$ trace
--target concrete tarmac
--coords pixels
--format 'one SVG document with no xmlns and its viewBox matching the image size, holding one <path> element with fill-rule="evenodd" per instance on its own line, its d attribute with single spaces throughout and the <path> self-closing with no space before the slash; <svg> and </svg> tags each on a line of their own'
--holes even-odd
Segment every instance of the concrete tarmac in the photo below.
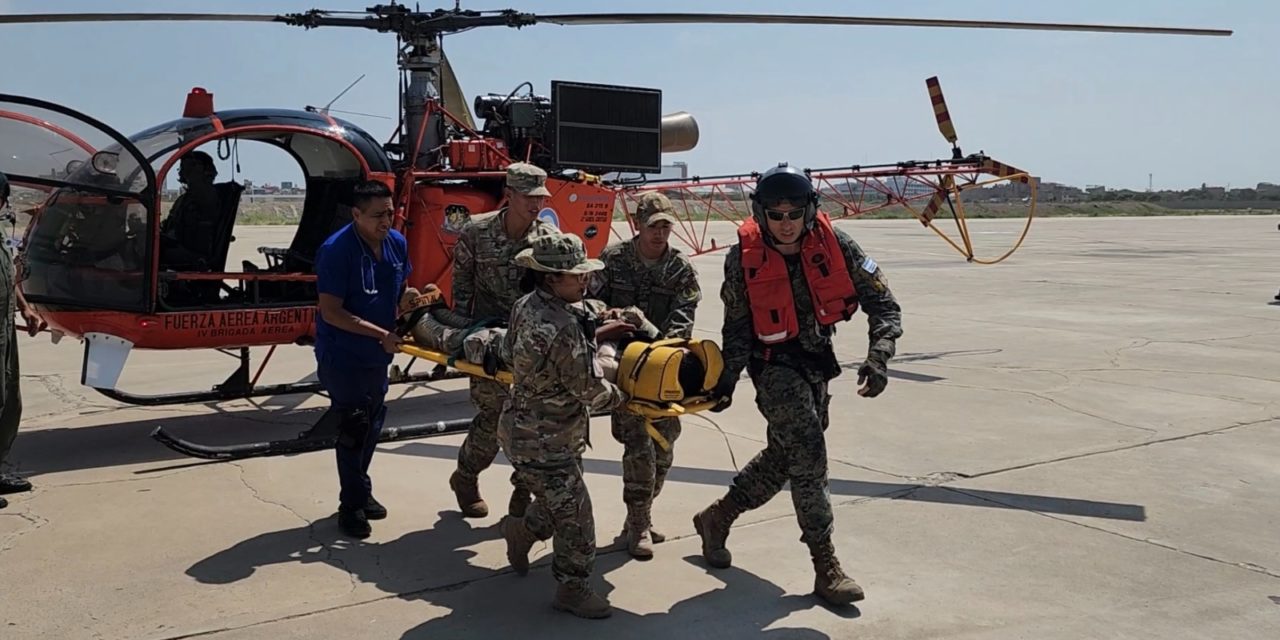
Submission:
<svg viewBox="0 0 1280 640">
<path fill-rule="evenodd" d="M 332 451 L 218 464 L 184 458 L 147 437 L 157 425 L 194 441 L 222 443 L 291 437 L 318 417 L 326 400 L 298 395 L 152 409 L 123 405 L 79 385 L 81 345 L 21 338 L 25 419 L 9 465 L 37 485 L 0 512 L 0 638 L 248 639 L 253 638 L 675 638 L 1270 639 L 1280 637 L 1280 326 L 1277 217 L 1037 219 L 1023 248 L 998 266 L 972 265 L 929 231 L 910 221 L 841 222 L 882 267 L 904 310 L 905 330 L 884 396 L 871 400 L 856 396 L 856 370 L 867 349 L 864 317 L 841 326 L 836 349 L 848 370 L 833 383 L 832 422 L 827 435 L 837 548 L 845 567 L 867 590 L 867 600 L 847 609 L 826 608 L 812 594 L 813 572 L 786 492 L 739 520 L 729 539 L 735 567 L 716 571 L 704 564 L 690 517 L 724 492 L 735 474 L 764 445 L 765 429 L 746 380 L 729 411 L 687 417 L 668 486 L 655 507 L 655 526 L 669 536 L 649 562 L 634 561 L 615 543 L 624 521 L 619 445 L 610 438 L 607 420 L 595 420 L 586 465 L 600 547 L 595 582 L 616 608 L 608 621 L 585 621 L 552 610 L 551 544 L 535 545 L 533 571 L 521 578 L 509 569 L 497 523 L 509 497 L 509 467 L 501 457 L 480 479 L 493 516 L 464 521 L 447 486 L 461 434 L 380 446 L 371 469 L 376 495 L 391 513 L 365 541 L 347 540 L 336 527 L 337 479 Z M 203 390 L 227 377 L 235 362 L 216 352 L 133 353 L 120 386 L 135 394 Z M 470 416 L 464 380 L 391 389 L 389 425 Z M 701 336 L 719 339 L 723 252 L 696 257 L 706 295 L 697 319 Z M 292 346 L 278 351 L 260 382 L 289 382 L 315 376 L 312 351 Z M 1002 254 L 1021 231 L 1020 220 L 970 222 L 979 257 Z M 239 228 L 231 264 L 256 257 L 257 245 L 287 246 L 290 228 Z M 721 244 L 734 241 L 728 225 L 711 225 Z"/>
</svg>

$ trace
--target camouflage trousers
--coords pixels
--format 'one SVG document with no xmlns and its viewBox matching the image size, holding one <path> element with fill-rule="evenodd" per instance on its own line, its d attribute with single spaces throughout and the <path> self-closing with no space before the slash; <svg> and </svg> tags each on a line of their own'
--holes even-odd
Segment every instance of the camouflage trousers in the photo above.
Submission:
<svg viewBox="0 0 1280 640">
<path fill-rule="evenodd" d="M 553 555 L 552 574 L 558 582 L 572 586 L 586 586 L 594 568 L 596 552 L 596 538 L 592 505 L 583 474 L 581 457 L 570 464 L 546 467 L 518 462 L 513 463 L 520 481 L 532 491 L 534 498 L 524 517 L 525 527 L 539 540 L 553 539 Z"/>
<path fill-rule="evenodd" d="M 752 373 L 758 408 L 767 421 L 767 447 L 753 458 L 734 479 L 728 497 L 746 510 L 758 508 L 774 497 L 788 481 L 797 518 L 802 534 L 801 540 L 811 547 L 829 542 L 833 531 L 833 520 L 828 487 L 828 464 L 824 433 L 829 423 L 827 382 L 815 382 L 790 367 L 765 365 Z"/>
<path fill-rule="evenodd" d="M 672 445 L 670 449 L 665 451 L 654 441 L 645 428 L 645 418 L 632 412 L 618 411 L 611 415 L 611 426 L 613 438 L 624 446 L 624 453 L 622 457 L 623 477 L 623 500 L 626 505 L 634 507 L 647 506 L 660 494 L 667 474 L 673 463 L 674 445 L 683 428 L 678 418 L 666 418 L 653 421 L 654 428 Z"/>
<path fill-rule="evenodd" d="M 17 436 L 23 410 L 20 383 L 20 371 L 15 316 L 16 305 L 14 264 L 6 248 L 0 247 L 0 463 L 3 463 Z"/>
<path fill-rule="evenodd" d="M 471 401 L 478 411 L 473 419 L 466 437 L 459 451 L 457 472 L 465 479 L 470 481 L 474 480 L 494 462 L 499 449 L 497 435 L 498 423 L 502 407 L 507 394 L 507 387 L 499 383 L 482 378 L 472 377 L 470 381 Z M 520 480 L 518 472 L 512 472 L 511 482 L 517 491 L 529 489 Z"/>
<path fill-rule="evenodd" d="M 462 356 L 469 362 L 475 364 L 484 364 L 484 358 L 487 351 L 501 342 L 506 332 L 505 328 L 487 328 L 475 330 L 468 328 L 458 328 L 450 326 L 428 313 L 423 315 L 411 330 L 415 343 L 426 348 L 442 352 L 454 356 Z"/>
</svg>

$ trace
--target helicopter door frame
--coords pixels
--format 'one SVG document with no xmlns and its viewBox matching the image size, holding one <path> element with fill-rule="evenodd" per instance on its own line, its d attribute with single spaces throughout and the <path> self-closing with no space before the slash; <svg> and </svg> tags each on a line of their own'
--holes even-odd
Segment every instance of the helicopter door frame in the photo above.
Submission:
<svg viewBox="0 0 1280 640">
<path fill-rule="evenodd" d="M 105 135 L 131 156 L 145 179 L 145 185 L 141 190 L 117 189 L 19 173 L 6 172 L 6 176 L 14 183 L 47 187 L 53 189 L 66 188 L 132 198 L 147 210 L 148 227 L 158 223 L 156 205 L 159 195 L 155 173 L 149 161 L 125 135 L 101 121 L 75 109 L 42 99 L 19 95 L 0 93 L 0 103 L 31 107 L 63 115 L 84 124 Z M 63 127 L 20 112 L 0 110 L 0 118 L 6 118 L 53 132 L 89 153 L 90 158 L 105 149 L 96 149 L 81 137 Z M 144 266 L 141 282 L 143 288 L 140 305 L 120 304 L 94 305 L 107 310 L 133 312 L 151 312 L 154 307 L 154 273 L 148 274 Z M 154 265 L 154 246 L 148 243 L 145 250 L 150 253 L 144 257 L 144 265 Z M 26 231 L 27 236 L 36 229 L 40 213 L 36 213 Z M 37 304 L 45 301 L 43 296 L 28 294 L 28 300 Z"/>
<path fill-rule="evenodd" d="M 166 159 L 154 176 L 165 176 L 187 153 L 209 142 L 235 137 L 240 134 L 270 132 L 304 134 L 327 139 L 337 143 L 349 152 L 359 162 L 362 179 L 371 179 L 372 170 L 363 154 L 349 141 L 343 137 L 325 130 L 287 124 L 261 124 L 224 128 L 215 113 L 214 131 L 185 142 Z M 234 280 L 245 282 L 315 282 L 315 274 L 291 273 L 253 273 L 225 272 L 177 272 L 176 280 L 199 281 L 212 281 Z M 159 306 L 159 257 L 160 229 L 158 220 L 152 231 L 149 245 L 151 270 L 150 279 L 153 304 Z M 157 190 L 154 194 L 154 205 L 157 212 L 161 210 L 161 193 Z M 296 160 L 300 159 L 290 150 L 284 148 Z M 300 164 L 305 173 L 307 168 Z"/>
</svg>

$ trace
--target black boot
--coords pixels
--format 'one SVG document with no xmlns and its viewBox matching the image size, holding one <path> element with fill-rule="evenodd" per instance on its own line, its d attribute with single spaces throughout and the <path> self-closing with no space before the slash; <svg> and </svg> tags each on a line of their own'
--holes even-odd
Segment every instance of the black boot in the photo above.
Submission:
<svg viewBox="0 0 1280 640">
<path fill-rule="evenodd" d="M 371 533 L 371 527 L 365 514 L 362 509 L 354 509 L 340 508 L 338 522 L 340 527 L 343 532 L 352 537 L 360 539 L 368 537 Z"/>
<path fill-rule="evenodd" d="M 9 494 L 25 492 L 33 490 L 30 482 L 18 476 L 11 474 L 0 474 L 0 494 Z"/>
<path fill-rule="evenodd" d="M 378 520 L 387 518 L 387 509 L 381 504 L 371 495 L 370 495 L 363 510 L 367 520 Z"/>
</svg>

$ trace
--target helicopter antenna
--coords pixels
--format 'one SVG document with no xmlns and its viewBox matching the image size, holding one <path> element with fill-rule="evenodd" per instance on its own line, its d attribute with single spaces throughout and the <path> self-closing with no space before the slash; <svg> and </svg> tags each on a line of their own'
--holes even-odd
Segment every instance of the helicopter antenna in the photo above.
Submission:
<svg viewBox="0 0 1280 640">
<path fill-rule="evenodd" d="M 328 113 L 331 106 L 364 78 L 366 74 L 361 74 L 361 75 L 321 109 L 321 113 Z"/>
</svg>

